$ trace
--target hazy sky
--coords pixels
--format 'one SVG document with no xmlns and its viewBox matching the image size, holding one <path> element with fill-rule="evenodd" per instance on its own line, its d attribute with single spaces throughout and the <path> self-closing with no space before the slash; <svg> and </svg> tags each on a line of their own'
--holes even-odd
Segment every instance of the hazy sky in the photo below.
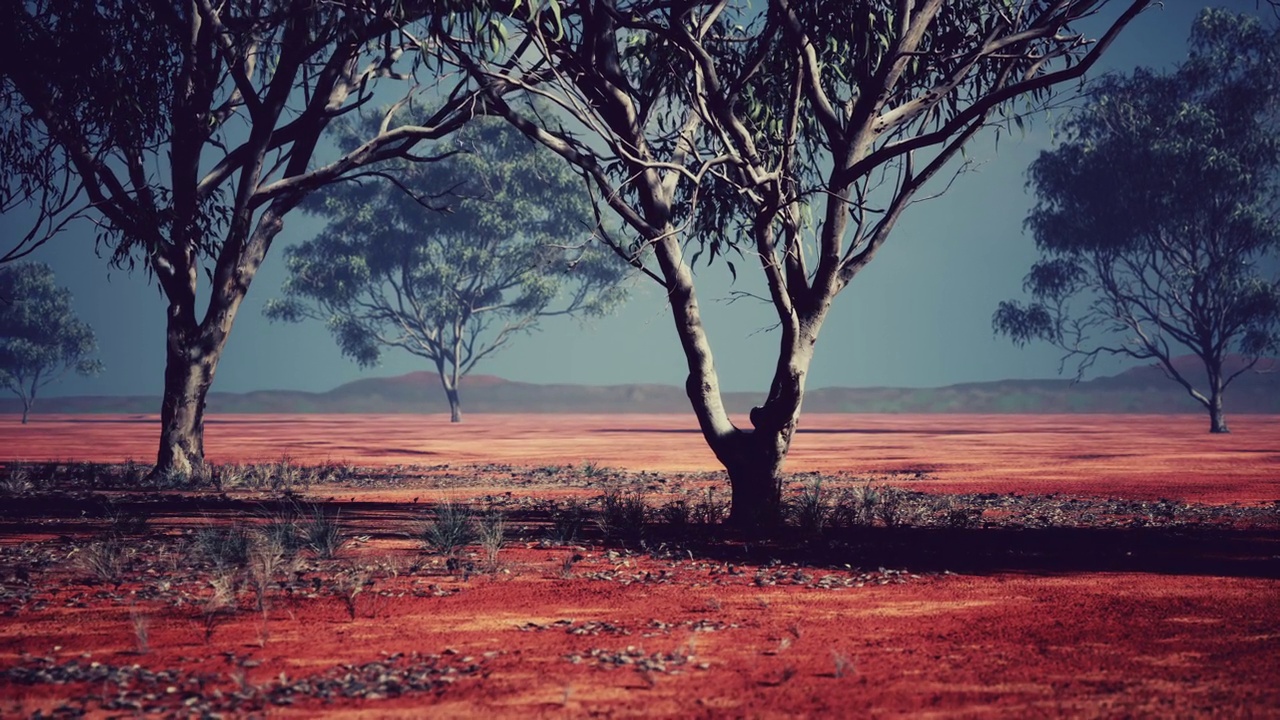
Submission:
<svg viewBox="0 0 1280 720">
<path fill-rule="evenodd" d="M 1020 296 L 1022 278 L 1037 255 L 1021 224 L 1033 200 L 1024 187 L 1025 168 L 1049 142 L 1051 122 L 1039 118 L 1024 139 L 1003 137 L 997 151 L 988 139 L 974 144 L 968 152 L 981 166 L 959 179 L 945 196 L 910 207 L 881 252 L 839 297 L 822 332 L 808 384 L 810 388 L 829 386 L 933 386 L 1016 377 L 1054 377 L 1058 373 L 1059 353 L 1043 346 L 1020 349 L 992 334 L 990 318 L 999 301 Z M 475 372 L 529 382 L 611 384 L 635 382 L 682 384 L 686 368 L 660 287 L 638 278 L 631 301 L 615 314 L 583 325 L 573 320 L 548 321 L 537 333 L 515 340 L 504 352 L 482 363 Z M 110 269 L 105 258 L 94 257 L 92 231 L 83 227 L 56 238 L 29 258 L 52 265 L 60 283 L 72 289 L 78 314 L 96 329 L 105 373 L 93 378 L 68 377 L 49 387 L 45 394 L 161 394 L 164 356 L 164 301 L 143 274 Z M 280 293 L 284 247 L 310 237 L 319 228 L 315 219 L 291 215 L 244 302 L 215 379 L 213 391 L 239 392 L 263 389 L 327 390 L 356 378 L 431 369 L 405 353 L 387 352 L 380 367 L 363 370 L 342 355 L 320 323 L 272 324 L 261 315 L 264 302 Z M 765 392 L 776 356 L 776 334 L 759 331 L 771 321 L 772 309 L 745 300 L 727 306 L 728 273 L 720 264 L 697 268 L 700 298 L 724 389 Z M 1202 5 L 1192 0 L 1170 0 L 1138 17 L 1101 62 L 1103 69 L 1125 70 L 1140 65 L 1161 67 L 1184 58 L 1190 24 Z M 1253 0 L 1216 3 L 1240 11 L 1259 12 Z M 0 237 L 13 237 L 20 232 L 5 225 Z M 1119 365 L 1099 366 L 1107 374 Z"/>
</svg>

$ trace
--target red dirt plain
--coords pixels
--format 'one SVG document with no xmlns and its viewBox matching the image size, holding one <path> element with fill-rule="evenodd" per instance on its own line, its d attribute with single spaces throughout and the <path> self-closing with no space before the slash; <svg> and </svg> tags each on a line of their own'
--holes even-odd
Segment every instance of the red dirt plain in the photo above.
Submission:
<svg viewBox="0 0 1280 720">
<path fill-rule="evenodd" d="M 401 477 L 394 485 L 313 485 L 302 494 L 336 508 L 352 541 L 336 561 L 305 560 L 258 612 L 246 588 L 206 641 L 199 608 L 210 589 L 208 568 L 191 568 L 174 548 L 197 527 L 261 521 L 274 496 L 260 490 L 123 492 L 72 490 L 31 501 L 31 513 L 0 510 L 0 717 L 68 716 L 382 717 L 1280 717 L 1280 416 L 1233 416 L 1231 436 L 1210 436 L 1199 416 L 807 415 L 787 468 L 792 471 L 863 477 L 930 494 L 991 493 L 1190 503 L 1229 519 L 1161 526 L 998 525 L 967 528 L 870 528 L 830 553 L 793 544 L 764 549 L 731 537 L 700 545 L 628 550 L 590 535 L 579 545 L 548 544 L 530 503 L 567 494 L 591 499 L 608 487 L 631 487 L 637 476 L 572 477 L 468 468 L 489 463 L 525 467 L 593 463 L 640 472 L 655 505 L 679 486 L 695 491 L 714 482 L 715 463 L 688 416 L 473 416 L 464 424 L 411 416 L 245 416 L 211 417 L 205 443 L 213 462 L 328 461 L 383 466 Z M 118 461 L 152 457 L 157 430 L 154 417 L 35 416 L 28 426 L 0 416 L 0 461 Z M 445 497 L 475 500 L 498 495 L 512 525 L 496 572 L 471 572 L 422 555 L 405 533 L 426 504 Z M 150 516 L 147 529 L 130 533 L 127 570 L 119 583 L 89 581 L 75 563 L 108 525 L 95 514 L 106 498 Z M 351 617 L 333 578 L 360 572 L 369 574 Z M 147 649 L 140 652 L 135 618 L 146 618 Z M 391 465 L 437 466 L 416 474 Z"/>
</svg>

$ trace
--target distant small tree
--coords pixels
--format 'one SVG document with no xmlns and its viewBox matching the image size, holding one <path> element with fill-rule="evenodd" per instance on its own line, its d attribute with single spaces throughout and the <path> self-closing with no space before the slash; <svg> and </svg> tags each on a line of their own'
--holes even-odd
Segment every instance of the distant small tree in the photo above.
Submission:
<svg viewBox="0 0 1280 720">
<path fill-rule="evenodd" d="M 1033 266 L 1024 283 L 1033 303 L 1002 302 L 993 318 L 994 328 L 1020 344 L 1042 339 L 1081 359 L 1080 373 L 1102 354 L 1154 360 L 1210 413 L 1210 432 L 1227 432 L 1222 393 L 1233 380 L 1276 347 L 1280 321 L 1280 282 L 1272 275 L 1280 248 L 1277 175 L 1280 170 L 1280 148 L 1276 120 L 1280 105 L 1280 32 L 1266 28 L 1255 18 L 1206 9 L 1194 24 L 1188 61 L 1166 74 L 1139 69 L 1130 76 L 1112 76 L 1097 86 L 1089 103 L 1067 123 L 1065 142 L 1039 156 L 1028 173 L 1039 200 L 1026 221 L 1044 258 Z M 1189 351 L 1204 364 L 1203 384 L 1172 359 Z M 1234 368 L 1225 363 L 1231 352 L 1245 355 L 1244 365 Z"/>
<path fill-rule="evenodd" d="M 35 263 L 15 263 L 0 266 L 0 385 L 18 395 L 23 404 L 22 423 L 26 424 L 38 391 L 73 370 L 83 375 L 97 374 L 102 364 L 90 357 L 97 351 L 93 329 L 76 317 L 71 305 L 71 292 L 55 285 L 53 272 L 47 265 Z"/>
<path fill-rule="evenodd" d="M 449 402 L 454 423 L 462 420 L 458 382 L 482 360 L 503 348 L 512 338 L 554 315 L 601 315 L 622 299 L 625 266 L 591 242 L 592 208 L 580 177 L 500 120 L 476 121 L 451 141 L 435 149 L 440 155 L 453 154 L 448 160 L 430 165 L 405 163 L 395 174 L 396 182 L 339 185 L 324 192 L 316 211 L 331 222 L 318 237 L 288 250 L 286 260 L 290 275 L 284 286 L 284 298 L 269 303 L 265 314 L 274 320 L 295 321 L 310 318 L 325 321 L 345 354 L 364 366 L 376 365 L 384 348 L 400 348 L 434 364 Z M 426 208 L 419 200 L 432 190 L 449 189 L 456 197 L 447 208 Z"/>
</svg>

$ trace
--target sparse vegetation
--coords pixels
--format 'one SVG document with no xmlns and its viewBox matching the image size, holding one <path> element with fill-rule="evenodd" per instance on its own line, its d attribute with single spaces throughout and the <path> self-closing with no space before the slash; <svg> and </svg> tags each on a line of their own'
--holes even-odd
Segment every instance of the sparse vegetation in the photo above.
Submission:
<svg viewBox="0 0 1280 720">
<path fill-rule="evenodd" d="M 438 504 L 433 510 L 429 518 L 420 523 L 417 530 L 417 536 L 425 550 L 450 557 L 455 556 L 460 549 L 476 541 L 477 537 L 477 530 L 472 511 L 465 506 L 447 501 Z"/>
<path fill-rule="evenodd" d="M 305 546 L 321 559 L 334 559 L 349 540 L 340 523 L 340 511 L 329 512 L 321 506 L 317 505 L 311 508 L 309 514 L 300 522 L 299 529 Z"/>
<path fill-rule="evenodd" d="M 34 491 L 35 487 L 30 470 L 23 463 L 13 463 L 9 467 L 3 480 L 0 480 L 0 495 L 12 497 L 20 497 L 28 495 Z"/>
<path fill-rule="evenodd" d="M 234 573 L 228 569 L 219 569 L 208 581 L 209 589 L 208 594 L 200 606 L 200 617 L 203 630 L 204 642 L 210 643 L 217 628 L 234 613 L 236 604 L 236 590 L 237 582 Z"/>
<path fill-rule="evenodd" d="M 362 565 L 353 565 L 343 569 L 335 576 L 335 588 L 338 595 L 347 610 L 350 620 L 355 621 L 357 612 L 357 599 L 373 581 L 369 569 Z"/>
<path fill-rule="evenodd" d="M 800 493 L 794 498 L 790 505 L 790 513 L 795 524 L 804 535 L 812 537 L 820 535 L 826 528 L 831 512 L 827 497 L 822 488 L 821 480 L 816 480 L 804 486 Z"/>
<path fill-rule="evenodd" d="M 612 488 L 600 497 L 600 513 L 598 517 L 598 523 L 605 538 L 627 542 L 637 542 L 643 537 L 650 512 L 644 494 L 639 490 L 623 491 Z"/>
<path fill-rule="evenodd" d="M 119 584 L 128 561 L 129 550 L 121 540 L 113 538 L 105 540 L 91 542 L 79 548 L 77 554 L 79 567 L 93 579 L 106 583 Z"/>
<path fill-rule="evenodd" d="M 490 572 L 497 571 L 499 554 L 506 538 L 506 518 L 500 511 L 491 510 L 480 516 L 477 526 L 479 541 L 485 553 L 486 564 Z"/>
<path fill-rule="evenodd" d="M 560 545 L 566 545 L 574 543 L 578 538 L 589 517 L 590 511 L 580 500 L 571 499 L 563 504 L 553 503 L 550 508 L 551 523 L 549 530 L 549 540 Z"/>
</svg>

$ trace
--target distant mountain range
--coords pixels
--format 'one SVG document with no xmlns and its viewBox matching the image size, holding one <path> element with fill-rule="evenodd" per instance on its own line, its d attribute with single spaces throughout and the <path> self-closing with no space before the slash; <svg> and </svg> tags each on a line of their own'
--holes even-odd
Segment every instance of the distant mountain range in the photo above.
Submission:
<svg viewBox="0 0 1280 720">
<path fill-rule="evenodd" d="M 1202 412 L 1202 408 L 1156 366 L 1132 368 L 1118 375 L 1075 383 L 1063 379 L 1019 380 L 967 383 L 935 388 L 820 388 L 807 391 L 803 406 L 808 413 L 1168 413 Z M 688 413 L 690 404 L 682 388 L 651 383 L 602 386 L 513 382 L 487 375 L 464 377 L 460 391 L 464 413 Z M 437 376 L 426 371 L 391 377 L 361 379 L 322 393 L 294 391 L 258 391 L 246 393 L 210 393 L 208 413 L 448 413 L 448 407 Z M 1280 361 L 1271 360 L 1237 378 L 1226 393 L 1227 413 L 1280 413 Z M 38 398 L 33 413 L 94 413 L 153 414 L 159 411 L 160 398 L 143 396 L 81 396 Z M 745 412 L 762 400 L 761 393 L 726 393 L 725 401 L 730 412 Z M 1198 379 L 1204 375 L 1192 358 L 1180 358 L 1177 363 Z M 0 413 L 18 413 L 22 409 L 17 399 L 0 399 Z"/>
</svg>

